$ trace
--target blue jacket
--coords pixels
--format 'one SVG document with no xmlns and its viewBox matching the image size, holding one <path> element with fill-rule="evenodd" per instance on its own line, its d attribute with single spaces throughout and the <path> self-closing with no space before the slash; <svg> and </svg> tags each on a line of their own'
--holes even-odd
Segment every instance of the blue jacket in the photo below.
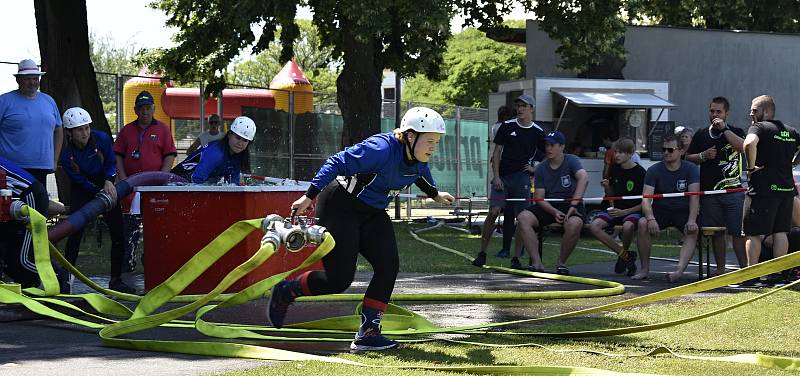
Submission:
<svg viewBox="0 0 800 376">
<path fill-rule="evenodd" d="M 193 183 L 201 184 L 204 183 L 215 183 L 222 179 L 228 182 L 238 185 L 240 181 L 241 167 L 241 154 L 227 155 L 224 147 L 223 140 L 212 142 L 190 154 L 189 156 L 175 167 L 172 172 L 185 177 Z"/>
<path fill-rule="evenodd" d="M 83 149 L 79 149 L 70 141 L 63 147 L 60 157 L 60 164 L 73 183 L 80 186 L 87 191 L 93 194 L 98 192 L 103 188 L 104 180 L 114 182 L 116 174 L 116 160 L 112 148 L 112 141 L 110 136 L 104 132 L 92 129 L 89 141 Z"/>
<path fill-rule="evenodd" d="M 306 195 L 313 199 L 323 189 L 338 176 L 341 185 L 369 206 L 384 210 L 396 195 L 413 183 L 429 196 L 435 197 L 438 192 L 427 163 L 410 161 L 405 158 L 405 146 L 398 141 L 391 132 L 375 135 L 328 158 L 313 179 Z"/>
<path fill-rule="evenodd" d="M 19 198 L 21 197 L 21 193 L 31 186 L 36 179 L 29 173 L 6 158 L 0 157 L 0 169 L 4 170 L 6 174 L 7 184 L 6 189 L 11 189 L 13 193 L 13 197 Z"/>
</svg>

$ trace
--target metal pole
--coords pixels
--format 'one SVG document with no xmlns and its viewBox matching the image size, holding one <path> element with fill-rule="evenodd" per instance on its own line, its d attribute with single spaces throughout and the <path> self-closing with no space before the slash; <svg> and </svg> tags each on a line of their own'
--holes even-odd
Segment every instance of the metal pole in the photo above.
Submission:
<svg viewBox="0 0 800 376">
<path fill-rule="evenodd" d="M 203 80 L 201 81 L 199 87 L 200 96 L 199 99 L 199 110 L 200 132 L 201 135 L 205 130 L 204 128 L 205 124 L 204 119 L 205 121 L 205 102 L 204 91 L 205 89 Z"/>
<path fill-rule="evenodd" d="M 295 143 L 294 136 L 295 132 L 294 125 L 294 108 L 295 110 L 294 101 L 294 94 L 293 90 L 288 92 L 289 108 L 288 124 L 289 130 L 289 179 L 295 179 L 294 175 L 295 157 Z"/>
<path fill-rule="evenodd" d="M 461 150 L 461 117 L 460 106 L 456 106 L 455 119 L 455 147 L 456 169 L 456 180 L 455 178 L 456 187 L 455 191 L 456 193 L 456 197 L 461 197 L 461 175 L 462 171 Z"/>
<path fill-rule="evenodd" d="M 217 113 L 220 118 L 220 119 L 224 124 L 224 119 L 223 96 L 223 90 L 220 90 L 217 97 Z"/>
<path fill-rule="evenodd" d="M 124 118 L 123 105 L 124 107 L 123 98 L 123 88 L 122 77 L 120 74 L 116 74 L 115 80 L 116 82 L 115 88 L 116 104 L 116 129 L 118 134 L 121 131 L 124 125 Z"/>
<path fill-rule="evenodd" d="M 566 99 L 560 115 L 554 130 L 558 130 L 559 127 L 565 112 L 568 104 L 569 103 L 569 99 Z"/>
<path fill-rule="evenodd" d="M 401 96 L 401 82 L 400 75 L 395 71 L 395 80 L 394 101 L 395 128 L 400 128 L 401 116 L 400 118 L 401 108 L 400 104 Z M 395 219 L 400 219 L 401 215 L 400 201 L 399 197 L 395 197 Z M 407 201 L 407 213 L 409 220 L 411 215 L 411 199 L 409 198 L 405 201 Z M 410 188 L 409 191 L 410 194 Z"/>
</svg>

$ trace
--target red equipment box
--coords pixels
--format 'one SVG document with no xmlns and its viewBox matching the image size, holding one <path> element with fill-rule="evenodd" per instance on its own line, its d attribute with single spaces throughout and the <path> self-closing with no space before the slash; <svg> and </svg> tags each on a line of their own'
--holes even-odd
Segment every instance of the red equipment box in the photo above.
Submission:
<svg viewBox="0 0 800 376">
<path fill-rule="evenodd" d="M 141 210 L 144 226 L 144 250 L 145 288 L 149 291 L 168 278 L 208 243 L 235 222 L 246 219 L 264 218 L 268 214 L 275 213 L 285 217 L 289 214 L 291 203 L 301 196 L 307 187 L 303 186 L 162 186 L 158 187 L 140 187 L 136 189 L 141 193 Z M 260 246 L 263 231 L 255 230 L 242 241 L 223 256 L 182 292 L 182 294 L 197 294 L 209 292 L 232 270 L 250 257 Z M 296 267 L 312 252 L 315 246 L 310 245 L 296 253 L 287 252 L 283 247 L 264 264 L 232 285 L 226 292 L 239 291 L 269 276 Z M 321 270 L 323 265 L 319 262 L 312 265 L 312 269 Z"/>
</svg>

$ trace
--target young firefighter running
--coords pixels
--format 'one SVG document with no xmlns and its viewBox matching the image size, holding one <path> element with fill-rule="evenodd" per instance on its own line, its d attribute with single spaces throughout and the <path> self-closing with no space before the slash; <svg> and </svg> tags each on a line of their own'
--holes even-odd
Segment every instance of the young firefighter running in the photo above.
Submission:
<svg viewBox="0 0 800 376">
<path fill-rule="evenodd" d="M 221 140 L 212 142 L 190 154 L 186 159 L 173 168 L 171 172 L 184 177 L 193 183 L 201 184 L 206 183 L 214 184 L 221 180 L 232 184 L 239 185 L 242 171 L 249 171 L 249 146 L 256 133 L 256 126 L 253 120 L 245 116 L 239 116 L 231 124 L 230 130 Z"/>
<path fill-rule="evenodd" d="M 400 128 L 393 133 L 377 134 L 330 157 L 318 171 L 305 195 L 294 202 L 291 208 L 301 214 L 307 211 L 315 197 L 320 196 L 315 209 L 319 224 L 325 226 L 337 242 L 335 246 L 323 259 L 324 271 L 310 271 L 293 280 L 283 281 L 273 288 L 268 310 L 269 321 L 277 328 L 282 327 L 289 306 L 298 296 L 340 293 L 349 287 L 353 281 L 359 252 L 371 264 L 374 272 L 364 297 L 360 328 L 350 348 L 356 351 L 384 350 L 397 347 L 398 343 L 381 335 L 381 319 L 392 293 L 399 267 L 398 251 L 393 228 L 385 209 L 396 194 L 413 183 L 438 203 L 451 203 L 454 199 L 450 194 L 438 191 L 427 165 L 445 131 L 444 121 L 438 113 L 428 108 L 418 107 L 408 110 L 402 119 Z"/>
<path fill-rule="evenodd" d="M 637 200 L 619 200 L 615 202 L 606 211 L 601 213 L 591 222 L 590 229 L 593 235 L 612 250 L 619 255 L 614 271 L 619 274 L 627 271 L 627 276 L 633 276 L 636 272 L 636 253 L 628 252 L 641 214 L 641 199 Z M 621 138 L 612 145 L 615 155 L 615 163 L 610 169 L 609 178 L 601 181 L 607 196 L 622 196 L 641 195 L 646 172 L 644 168 L 633 161 L 632 156 L 634 152 L 634 142 L 628 138 Z M 609 226 L 622 225 L 622 246 L 613 240 L 604 229 Z"/>
</svg>

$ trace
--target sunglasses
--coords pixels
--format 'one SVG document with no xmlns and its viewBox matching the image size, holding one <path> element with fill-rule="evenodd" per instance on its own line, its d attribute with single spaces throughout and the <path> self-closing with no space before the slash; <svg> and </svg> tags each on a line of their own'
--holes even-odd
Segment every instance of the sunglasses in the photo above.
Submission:
<svg viewBox="0 0 800 376">
<path fill-rule="evenodd" d="M 209 124 L 218 124 L 221 122 L 217 121 L 210 121 Z"/>
<path fill-rule="evenodd" d="M 678 149 L 677 148 L 667 147 L 662 147 L 662 151 L 664 152 L 671 153 Z"/>
</svg>

